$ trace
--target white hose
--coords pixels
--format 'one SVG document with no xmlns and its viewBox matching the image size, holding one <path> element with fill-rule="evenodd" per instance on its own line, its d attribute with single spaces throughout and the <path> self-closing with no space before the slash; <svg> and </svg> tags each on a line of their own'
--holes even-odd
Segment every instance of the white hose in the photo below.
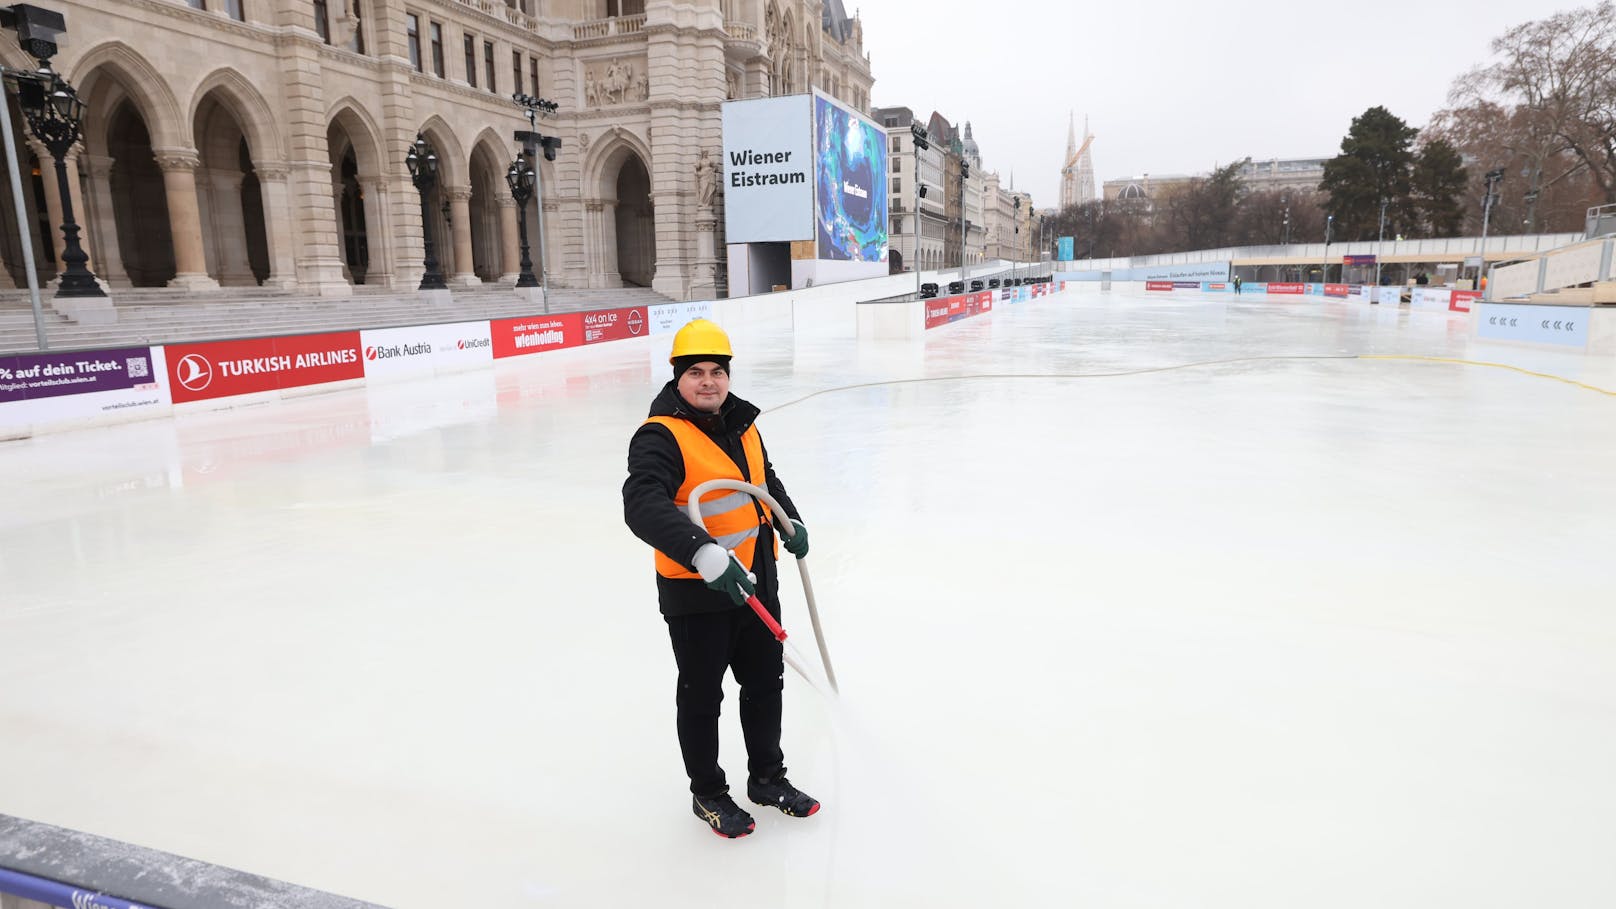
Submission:
<svg viewBox="0 0 1616 909">
<path fill-rule="evenodd" d="M 797 533 L 786 511 L 765 489 L 740 481 L 720 478 L 704 482 L 693 489 L 686 507 L 687 514 L 693 522 L 706 529 L 698 508 L 703 494 L 716 489 L 726 489 L 744 492 L 764 502 L 779 519 L 777 525 L 787 540 Z M 834 694 L 839 691 L 822 630 L 810 578 L 804 559 L 797 559 L 802 585 L 826 680 Z M 787 662 L 811 685 L 818 687 L 817 682 L 802 666 L 793 646 L 785 640 Z"/>
</svg>

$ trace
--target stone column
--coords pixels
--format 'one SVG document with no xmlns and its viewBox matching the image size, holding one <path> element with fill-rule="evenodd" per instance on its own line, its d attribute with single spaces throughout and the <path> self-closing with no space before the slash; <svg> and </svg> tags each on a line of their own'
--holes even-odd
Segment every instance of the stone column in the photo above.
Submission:
<svg viewBox="0 0 1616 909">
<path fill-rule="evenodd" d="M 177 274 L 167 283 L 168 287 L 195 291 L 219 288 L 219 283 L 207 274 L 195 172 L 200 163 L 199 154 L 193 149 L 164 148 L 154 150 L 157 162 L 163 174 Z"/>
<path fill-rule="evenodd" d="M 227 286 L 256 286 L 247 251 L 246 223 L 241 197 L 245 174 L 238 171 L 222 170 L 209 170 L 207 174 L 210 200 L 207 236 L 212 238 L 211 256 L 214 274 L 220 284 Z"/>
<path fill-rule="evenodd" d="M 365 214 L 367 251 L 369 260 L 366 281 L 367 285 L 391 285 L 395 265 L 393 249 L 393 243 L 389 242 L 391 223 L 389 204 L 389 187 L 385 179 L 379 176 L 359 175 L 358 180 L 363 192 L 363 202 Z"/>
<path fill-rule="evenodd" d="M 481 285 L 481 280 L 475 275 L 469 205 L 472 192 L 468 187 L 445 188 L 451 207 L 451 232 L 454 251 L 454 274 L 448 278 L 449 285 L 466 287 Z"/>
<path fill-rule="evenodd" d="M 43 144 L 30 140 L 29 145 L 38 161 L 41 169 L 41 183 L 44 189 L 49 227 L 49 248 L 51 252 L 51 265 L 58 278 L 63 270 L 62 257 L 65 241 L 61 231 L 63 220 L 63 211 L 58 184 L 54 172 L 54 158 Z"/>
<path fill-rule="evenodd" d="M 333 222 L 336 230 L 337 250 L 337 257 L 341 264 L 341 273 L 344 280 L 351 286 L 356 283 L 348 261 L 347 234 L 343 219 L 343 211 L 346 188 L 338 172 L 337 166 L 333 165 L 330 170 L 332 179 L 330 185 Z"/>
<path fill-rule="evenodd" d="M 93 220 L 97 248 L 94 255 L 100 266 L 95 275 L 105 283 L 114 288 L 127 288 L 132 286 L 122 262 L 112 197 L 111 177 L 115 161 L 112 157 L 83 154 L 80 159 L 88 169 L 90 197 L 87 201 L 90 211 L 85 220 Z"/>
<path fill-rule="evenodd" d="M 265 221 L 265 229 L 270 266 L 270 273 L 263 286 L 289 290 L 297 288 L 297 271 L 293 253 L 294 248 L 293 227 L 291 220 L 291 197 L 288 184 L 289 168 L 284 162 L 254 162 L 252 166 L 259 180 Z"/>
<path fill-rule="evenodd" d="M 503 194 L 499 199 L 502 246 L 502 272 L 498 282 L 513 284 L 520 278 L 520 245 L 518 217 L 519 213 L 514 198 Z M 530 246 L 535 238 L 530 237 Z"/>
</svg>

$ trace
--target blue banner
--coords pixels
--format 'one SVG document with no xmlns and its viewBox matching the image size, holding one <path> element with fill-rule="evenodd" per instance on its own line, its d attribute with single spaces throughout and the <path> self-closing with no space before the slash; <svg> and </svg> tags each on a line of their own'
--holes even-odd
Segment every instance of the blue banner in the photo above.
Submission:
<svg viewBox="0 0 1616 909">
<path fill-rule="evenodd" d="M 1074 259 L 1074 251 L 1075 245 L 1073 237 L 1060 237 L 1057 241 L 1057 258 L 1062 261 L 1070 261 Z"/>
</svg>

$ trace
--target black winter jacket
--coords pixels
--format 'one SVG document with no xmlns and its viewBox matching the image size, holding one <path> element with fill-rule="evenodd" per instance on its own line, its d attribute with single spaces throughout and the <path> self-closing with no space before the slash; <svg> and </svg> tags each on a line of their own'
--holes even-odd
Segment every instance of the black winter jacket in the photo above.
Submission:
<svg viewBox="0 0 1616 909">
<path fill-rule="evenodd" d="M 674 504 L 674 498 L 685 479 L 684 460 L 673 434 L 664 426 L 645 423 L 634 434 L 629 445 L 628 476 L 622 489 L 625 522 L 638 538 L 694 571 L 692 560 L 698 548 L 714 539 Z M 669 381 L 653 401 L 647 417 L 666 416 L 687 420 L 697 426 L 731 457 L 745 477 L 745 458 L 741 437 L 761 412 L 756 406 L 730 394 L 717 415 L 698 412 L 679 395 L 675 381 Z M 700 579 L 671 579 L 656 575 L 661 613 L 670 616 L 722 611 L 738 608 L 726 594 L 709 588 Z M 752 571 L 758 578 L 759 597 L 778 619 L 778 573 L 773 553 L 774 530 L 761 527 Z M 775 472 L 763 447 L 767 489 L 793 519 L 802 519 Z M 652 567 L 649 552 L 646 567 Z M 754 502 L 760 516 L 762 506 Z"/>
</svg>

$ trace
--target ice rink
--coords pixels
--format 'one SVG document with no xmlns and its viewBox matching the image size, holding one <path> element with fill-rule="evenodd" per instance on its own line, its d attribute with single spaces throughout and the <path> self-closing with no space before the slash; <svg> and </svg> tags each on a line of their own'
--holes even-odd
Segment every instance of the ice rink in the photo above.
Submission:
<svg viewBox="0 0 1616 909">
<path fill-rule="evenodd" d="M 827 700 L 788 672 L 784 745 L 792 780 L 826 805 L 809 820 L 755 808 L 756 834 L 722 841 L 692 815 L 674 733 L 674 663 L 655 601 L 651 553 L 622 524 L 626 442 L 669 372 L 667 335 L 498 362 L 496 369 L 0 444 L 0 811 L 404 909 L 482 906 L 988 906 L 1609 909 L 1616 889 L 1616 397 L 1616 365 L 1577 353 L 1474 341 L 1464 316 L 1334 303 L 1123 293 L 1050 297 L 934 330 L 922 341 L 856 341 L 847 320 L 794 332 L 789 319 L 734 328 L 733 392 L 763 407 L 763 440 L 813 535 L 810 566 L 842 697 Z M 782 581 L 786 628 L 810 659 L 816 653 L 794 570 Z M 745 787 L 734 690 L 725 701 L 724 766 Z M 1545 373 L 1423 359 L 1353 359 L 1353 354 L 1461 358 Z"/>
</svg>

